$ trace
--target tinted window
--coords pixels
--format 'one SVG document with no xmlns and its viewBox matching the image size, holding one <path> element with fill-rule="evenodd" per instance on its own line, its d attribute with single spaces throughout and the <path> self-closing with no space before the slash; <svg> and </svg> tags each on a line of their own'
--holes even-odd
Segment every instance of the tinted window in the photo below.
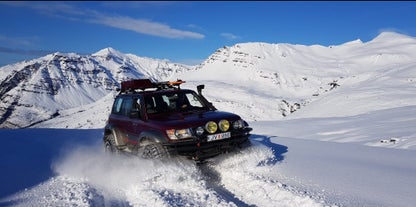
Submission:
<svg viewBox="0 0 416 207">
<path fill-rule="evenodd" d="M 174 93 L 159 94 L 145 97 L 145 101 L 146 105 L 147 113 L 151 114 L 154 113 L 168 112 L 179 111 L 183 111 L 199 109 L 205 108 L 203 104 L 195 93 L 187 92 L 178 92 Z"/>
<path fill-rule="evenodd" d="M 127 116 L 129 116 L 129 114 L 133 104 L 133 99 L 130 97 L 126 97 L 122 99 L 124 100 L 123 101 L 121 109 L 121 114 Z"/>
<path fill-rule="evenodd" d="M 121 111 L 122 102 L 122 98 L 121 97 L 117 97 L 115 101 L 112 109 L 112 113 L 117 114 L 119 114 Z"/>
<path fill-rule="evenodd" d="M 133 99 L 130 97 L 117 97 L 115 101 L 112 109 L 112 113 L 115 114 L 119 114 L 127 116 L 129 116 L 129 114 L 133 105 Z"/>
</svg>

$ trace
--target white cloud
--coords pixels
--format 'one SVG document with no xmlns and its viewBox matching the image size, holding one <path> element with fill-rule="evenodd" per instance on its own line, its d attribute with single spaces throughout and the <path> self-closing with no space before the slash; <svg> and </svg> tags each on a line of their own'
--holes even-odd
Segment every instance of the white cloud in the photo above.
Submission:
<svg viewBox="0 0 416 207">
<path fill-rule="evenodd" d="M 39 37 L 36 36 L 22 37 L 13 36 L 13 37 L 10 36 L 0 35 L 0 42 L 3 46 L 6 45 L 9 47 L 31 47 L 35 45 L 34 43 L 38 42 L 39 41 Z"/>
<path fill-rule="evenodd" d="M 239 39 L 242 37 L 233 34 L 231 33 L 221 33 L 221 36 L 225 37 L 225 38 L 234 40 L 235 39 Z"/>
<path fill-rule="evenodd" d="M 199 33 L 183 30 L 173 28 L 166 24 L 140 19 L 133 18 L 125 16 L 113 16 L 105 14 L 95 10 L 85 9 L 78 8 L 66 3 L 41 3 L 37 2 L 35 3 L 21 2 L 19 3 L 7 3 L 6 5 L 17 7 L 23 7 L 30 8 L 46 15 L 62 18 L 69 20 L 84 21 L 91 23 L 95 23 L 121 29 L 133 31 L 137 33 L 161 37 L 167 38 L 178 39 L 184 38 L 203 39 L 205 36 Z"/>
<path fill-rule="evenodd" d="M 156 22 L 148 21 L 149 20 L 136 19 L 128 17 L 118 16 L 119 17 L 113 16 L 107 16 L 99 15 L 94 19 L 90 21 L 92 22 L 109 26 L 121 29 L 130 30 L 138 33 L 156 36 L 168 38 L 190 38 L 201 39 L 205 37 L 204 35 L 199 33 L 172 28 L 168 25 Z"/>
<path fill-rule="evenodd" d="M 33 10 L 35 10 L 43 14 L 52 15 L 64 14 L 69 15 L 75 15 L 79 16 L 84 15 L 89 11 L 76 8 L 73 6 L 65 3 L 59 2 L 7 2 L 1 2 L 1 4 L 10 6 L 15 7 L 20 7 L 29 8 Z"/>
</svg>

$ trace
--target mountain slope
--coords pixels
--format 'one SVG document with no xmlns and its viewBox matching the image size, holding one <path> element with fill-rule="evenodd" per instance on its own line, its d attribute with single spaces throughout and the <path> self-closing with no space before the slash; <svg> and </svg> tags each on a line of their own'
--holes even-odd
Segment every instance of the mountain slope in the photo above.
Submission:
<svg viewBox="0 0 416 207">
<path fill-rule="evenodd" d="M 120 81 L 133 78 L 165 79 L 175 72 L 179 73 L 188 70 L 189 67 L 162 60 L 138 57 L 134 55 L 121 53 L 111 48 L 106 48 L 94 54 L 84 56 L 72 53 L 54 53 L 41 58 L 0 68 L 0 78 L 1 82 L 0 97 L 0 113 L 2 117 L 0 120 L 0 127 L 7 128 L 17 128 L 30 126 L 36 123 L 59 116 L 60 111 L 81 106 L 92 103 L 105 96 L 119 86 Z"/>
<path fill-rule="evenodd" d="M 219 49 L 194 71 L 176 76 L 189 81 L 195 85 L 201 82 L 207 83 L 206 95 L 220 108 L 240 113 L 249 120 L 276 120 L 289 115 L 294 118 L 296 113 L 300 116 L 335 116 L 354 115 L 370 111 L 416 104 L 414 83 L 416 75 L 416 38 L 394 33 L 384 32 L 374 39 L 366 43 L 355 41 L 336 46 L 325 47 L 317 45 L 308 46 L 300 45 L 255 43 L 245 43 Z"/>
<path fill-rule="evenodd" d="M 204 94 L 219 109 L 237 113 L 248 121 L 263 120 L 279 120 L 284 118 L 350 116 L 380 110 L 415 105 L 416 55 L 416 38 L 391 32 L 385 32 L 368 42 L 364 43 L 358 40 L 335 46 L 276 44 L 254 42 L 237 44 L 233 46 L 220 48 L 198 66 L 193 67 L 121 53 L 111 48 L 104 49 L 94 54 L 86 56 L 56 53 L 39 59 L 0 68 L 1 91 L 0 95 L 2 116 L 1 127 L 62 127 L 77 128 L 102 127 L 112 103 L 111 98 L 98 100 L 113 91 L 120 81 L 131 78 L 149 78 L 155 80 L 171 80 L 180 79 L 188 81 L 183 87 L 194 89 L 196 85 L 205 84 Z M 100 108 L 103 113 L 88 114 L 89 120 L 99 121 L 83 124 L 67 121 L 65 117 L 71 116 L 70 120 L 83 120 L 87 113 L 85 109 L 91 103 L 94 109 Z"/>
</svg>

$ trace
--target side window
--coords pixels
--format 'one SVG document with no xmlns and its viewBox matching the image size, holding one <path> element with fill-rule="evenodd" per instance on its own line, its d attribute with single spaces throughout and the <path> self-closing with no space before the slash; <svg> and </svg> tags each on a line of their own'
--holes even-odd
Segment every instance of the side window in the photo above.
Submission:
<svg viewBox="0 0 416 207">
<path fill-rule="evenodd" d="M 116 99 L 113 106 L 112 111 L 113 114 L 120 114 L 121 112 L 122 100 L 124 100 L 120 97 L 116 98 Z"/>
<path fill-rule="evenodd" d="M 125 116 L 129 116 L 130 111 L 133 105 L 133 99 L 130 97 L 125 97 L 123 100 L 122 106 L 121 109 L 121 114 Z"/>
<path fill-rule="evenodd" d="M 126 116 L 129 116 L 129 114 L 133 105 L 133 99 L 130 97 L 117 97 L 115 101 L 112 109 L 112 113 L 114 114 L 118 114 Z"/>
</svg>

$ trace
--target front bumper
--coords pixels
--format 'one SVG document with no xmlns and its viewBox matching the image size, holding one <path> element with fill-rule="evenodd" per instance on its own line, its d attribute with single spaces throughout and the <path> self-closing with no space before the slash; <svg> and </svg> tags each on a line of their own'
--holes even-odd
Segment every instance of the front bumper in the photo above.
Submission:
<svg viewBox="0 0 416 207">
<path fill-rule="evenodd" d="M 191 141 L 171 143 L 163 144 L 171 155 L 177 155 L 189 157 L 195 160 L 201 160 L 216 156 L 223 153 L 228 151 L 232 151 L 236 147 L 238 147 L 249 140 L 249 132 L 253 129 L 249 128 L 245 128 L 242 132 L 236 133 L 232 133 L 232 136 L 230 138 L 208 142 L 204 139 L 195 139 Z"/>
</svg>

